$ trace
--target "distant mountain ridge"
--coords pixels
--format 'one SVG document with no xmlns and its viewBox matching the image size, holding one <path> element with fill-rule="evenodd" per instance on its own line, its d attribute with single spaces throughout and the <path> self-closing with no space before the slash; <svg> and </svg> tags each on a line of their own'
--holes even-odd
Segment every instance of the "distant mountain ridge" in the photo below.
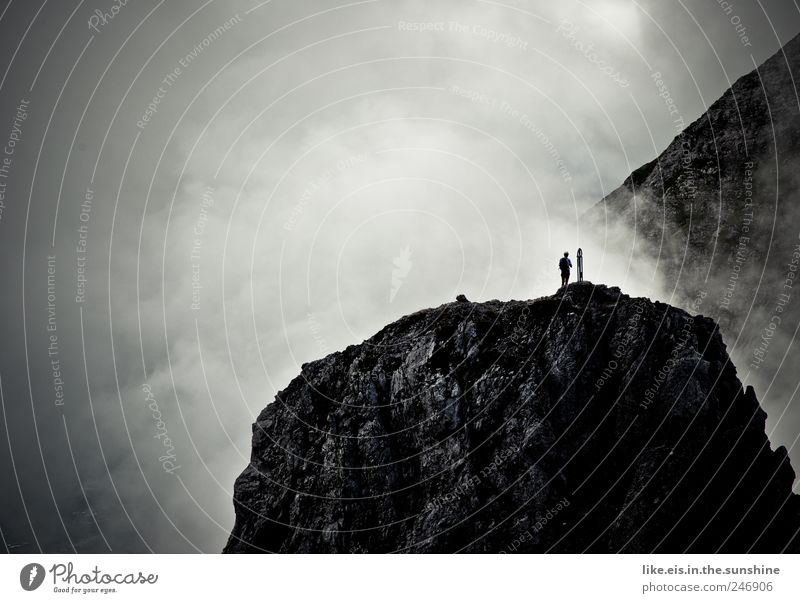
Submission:
<svg viewBox="0 0 800 603">
<path fill-rule="evenodd" d="M 583 217 L 587 225 L 600 230 L 610 225 L 608 245 L 637 257 L 649 257 L 657 265 L 664 292 L 676 292 L 671 302 L 715 318 L 746 383 L 755 383 L 764 396 L 764 403 L 782 417 L 784 441 L 792 442 L 800 422 L 800 411 L 789 404 L 798 381 L 791 367 L 800 366 L 800 351 L 792 345 L 800 319 L 800 95 L 800 40 L 797 36 L 756 69 L 741 78 L 698 119 L 678 135 L 659 157 L 634 171 L 623 184 Z M 620 232 L 615 228 L 620 222 L 629 227 Z"/>
</svg>

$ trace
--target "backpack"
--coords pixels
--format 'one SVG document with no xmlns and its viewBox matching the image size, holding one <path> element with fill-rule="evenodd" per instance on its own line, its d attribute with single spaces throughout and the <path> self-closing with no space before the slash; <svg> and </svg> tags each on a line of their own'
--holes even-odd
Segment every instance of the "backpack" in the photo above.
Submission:
<svg viewBox="0 0 800 603">
<path fill-rule="evenodd" d="M 565 257 L 562 257 L 559 262 L 559 267 L 562 271 L 569 270 L 570 266 L 569 260 Z"/>
</svg>

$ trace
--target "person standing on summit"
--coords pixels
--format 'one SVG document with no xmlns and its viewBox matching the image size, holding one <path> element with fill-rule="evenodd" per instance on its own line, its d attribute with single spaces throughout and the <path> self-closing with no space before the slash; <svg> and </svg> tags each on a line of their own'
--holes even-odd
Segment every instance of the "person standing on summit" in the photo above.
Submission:
<svg viewBox="0 0 800 603">
<path fill-rule="evenodd" d="M 563 287 L 567 285 L 569 280 L 570 274 L 570 270 L 572 267 L 571 261 L 568 256 L 569 256 L 569 252 L 564 252 L 564 256 L 560 259 L 559 263 L 559 267 L 561 272 L 561 286 Z"/>
</svg>

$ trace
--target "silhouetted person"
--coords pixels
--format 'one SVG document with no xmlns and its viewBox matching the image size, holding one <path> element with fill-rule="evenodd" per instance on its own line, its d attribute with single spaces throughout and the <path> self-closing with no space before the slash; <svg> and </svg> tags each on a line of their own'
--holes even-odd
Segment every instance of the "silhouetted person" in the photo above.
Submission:
<svg viewBox="0 0 800 603">
<path fill-rule="evenodd" d="M 568 257 L 568 252 L 564 252 L 564 256 L 560 259 L 559 263 L 559 267 L 561 272 L 561 286 L 563 287 L 567 285 L 569 280 L 570 274 L 570 270 L 572 267 L 571 261 Z"/>
</svg>

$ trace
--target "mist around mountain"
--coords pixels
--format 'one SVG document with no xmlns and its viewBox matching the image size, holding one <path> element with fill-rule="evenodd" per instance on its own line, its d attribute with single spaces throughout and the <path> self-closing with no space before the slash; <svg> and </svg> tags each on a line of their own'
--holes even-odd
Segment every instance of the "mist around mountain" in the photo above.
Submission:
<svg viewBox="0 0 800 603">
<path fill-rule="evenodd" d="M 739 80 L 698 119 L 681 132 L 660 156 L 639 168 L 583 218 L 584 227 L 605 233 L 605 246 L 628 253 L 630 257 L 653 266 L 653 279 L 660 284 L 660 298 L 683 308 L 715 319 L 744 383 L 753 385 L 770 416 L 768 425 L 774 439 L 790 448 L 796 443 L 800 412 L 794 401 L 798 385 L 795 367 L 800 366 L 800 351 L 794 342 L 800 322 L 800 212 L 798 181 L 800 166 L 800 98 L 797 87 L 797 75 L 800 71 L 800 37 L 795 37 L 772 57 Z M 679 111 L 669 92 L 668 83 L 661 81 L 666 107 L 680 119 Z"/>
</svg>

